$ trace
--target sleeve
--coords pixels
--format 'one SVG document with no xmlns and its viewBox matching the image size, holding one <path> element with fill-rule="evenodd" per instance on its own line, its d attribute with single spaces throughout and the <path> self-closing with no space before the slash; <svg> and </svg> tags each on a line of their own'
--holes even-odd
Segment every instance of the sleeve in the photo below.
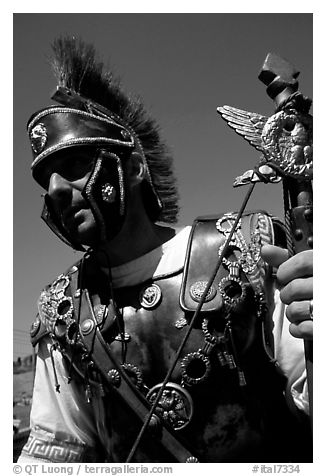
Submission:
<svg viewBox="0 0 326 476">
<path fill-rule="evenodd" d="M 286 318 L 285 313 L 286 306 L 281 302 L 279 292 L 276 288 L 274 292 L 274 306 L 273 319 L 274 325 L 273 332 L 275 353 L 275 357 L 281 369 L 288 380 L 288 389 L 297 408 L 307 414 L 309 414 L 309 408 L 308 391 L 305 366 L 304 347 L 303 340 L 292 336 L 289 331 L 289 323 Z"/>
<path fill-rule="evenodd" d="M 73 380 L 69 384 L 66 366 L 62 354 L 57 350 L 52 351 L 53 365 L 51 358 L 51 341 L 49 337 L 45 337 L 40 341 L 38 353 L 30 422 L 31 432 L 28 440 L 24 447 L 18 462 L 25 463 L 36 461 L 69 463 L 74 462 L 92 462 L 97 461 L 99 444 L 97 427 L 99 419 L 94 417 L 94 405 L 99 407 L 99 398 L 95 397 L 90 404 L 86 402 L 83 386 Z M 55 372 L 60 386 L 60 394 L 55 389 Z"/>
</svg>

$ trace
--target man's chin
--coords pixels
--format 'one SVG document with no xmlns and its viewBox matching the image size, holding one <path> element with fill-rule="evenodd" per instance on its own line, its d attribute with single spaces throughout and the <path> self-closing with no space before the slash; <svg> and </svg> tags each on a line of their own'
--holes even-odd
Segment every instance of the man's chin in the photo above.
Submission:
<svg viewBox="0 0 326 476">
<path fill-rule="evenodd" d="M 70 229 L 68 232 L 74 241 L 80 245 L 89 247 L 93 247 L 98 243 L 99 239 L 97 230 L 95 224 L 94 226 L 90 226 L 84 223 L 78 225 L 75 229 Z"/>
</svg>

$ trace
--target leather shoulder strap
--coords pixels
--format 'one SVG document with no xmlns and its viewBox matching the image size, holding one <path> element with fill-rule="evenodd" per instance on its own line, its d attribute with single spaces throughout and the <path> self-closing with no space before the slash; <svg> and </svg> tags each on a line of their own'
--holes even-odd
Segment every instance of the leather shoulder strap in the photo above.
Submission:
<svg viewBox="0 0 326 476">
<path fill-rule="evenodd" d="M 180 303 L 183 310 L 190 312 L 195 312 L 199 301 L 200 290 L 205 288 L 205 284 L 207 283 L 213 272 L 219 255 L 218 254 L 221 247 L 225 240 L 225 236 L 219 231 L 217 225 L 218 221 L 231 214 L 236 215 L 235 211 L 229 214 L 198 217 L 193 224 L 188 243 L 185 262 L 183 278 L 180 295 Z M 274 239 L 273 236 L 273 228 L 271 219 L 267 213 L 262 211 L 248 212 L 243 215 L 241 219 L 241 231 L 246 247 L 253 246 L 251 245 L 254 235 L 261 244 L 272 243 Z M 222 310 L 222 299 L 218 289 L 218 284 L 223 277 L 227 275 L 227 271 L 221 266 L 212 285 L 212 292 L 208 294 L 208 300 L 203 304 L 202 312 L 210 312 Z M 263 278 L 262 272 L 263 268 L 257 267 L 256 273 L 246 274 L 248 280 L 255 289 Z"/>
</svg>

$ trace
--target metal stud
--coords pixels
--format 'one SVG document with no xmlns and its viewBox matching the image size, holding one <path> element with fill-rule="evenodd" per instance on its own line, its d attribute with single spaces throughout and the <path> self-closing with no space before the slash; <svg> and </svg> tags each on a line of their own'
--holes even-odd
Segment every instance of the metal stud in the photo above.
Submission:
<svg viewBox="0 0 326 476">
<path fill-rule="evenodd" d="M 111 183 L 107 183 L 103 185 L 101 190 L 102 194 L 102 199 L 107 203 L 114 203 L 116 198 L 116 194 L 117 194 L 116 190 L 113 185 L 109 184 Z"/>
<path fill-rule="evenodd" d="M 93 330 L 94 326 L 94 322 L 90 319 L 86 319 L 81 325 L 81 330 L 83 335 L 87 335 Z"/>
</svg>

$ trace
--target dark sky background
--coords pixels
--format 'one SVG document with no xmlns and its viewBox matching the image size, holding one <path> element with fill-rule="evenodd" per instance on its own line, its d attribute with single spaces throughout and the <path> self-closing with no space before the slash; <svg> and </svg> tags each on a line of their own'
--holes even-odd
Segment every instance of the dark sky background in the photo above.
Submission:
<svg viewBox="0 0 326 476">
<path fill-rule="evenodd" d="M 14 76 L 14 159 L 13 163 L 14 249 L 14 358 L 30 353 L 27 333 L 36 311 L 36 303 L 40 290 L 79 258 L 78 254 L 59 241 L 39 218 L 42 205 L 41 188 L 32 180 L 30 172 L 31 154 L 26 134 L 26 122 L 33 112 L 51 103 L 50 96 L 56 85 L 46 59 L 50 52 L 50 44 L 57 35 L 73 34 L 96 46 L 105 62 L 109 61 L 114 70 L 121 76 L 124 87 L 131 92 L 140 94 L 146 106 L 161 125 L 163 135 L 173 152 L 181 200 L 180 225 L 190 224 L 196 216 L 238 209 L 247 188 L 232 189 L 233 178 L 255 165 L 259 158 L 258 152 L 229 128 L 216 112 L 216 107 L 226 104 L 266 115 L 273 114 L 273 105 L 257 75 L 268 52 L 275 52 L 292 62 L 300 71 L 300 91 L 312 98 L 312 14 L 278 14 L 274 13 L 254 14 L 112 14 L 14 14 L 13 72 Z M 249 204 L 250 209 L 265 209 L 278 216 L 282 215 L 282 194 L 280 185 L 260 185 L 256 188 Z"/>
</svg>

